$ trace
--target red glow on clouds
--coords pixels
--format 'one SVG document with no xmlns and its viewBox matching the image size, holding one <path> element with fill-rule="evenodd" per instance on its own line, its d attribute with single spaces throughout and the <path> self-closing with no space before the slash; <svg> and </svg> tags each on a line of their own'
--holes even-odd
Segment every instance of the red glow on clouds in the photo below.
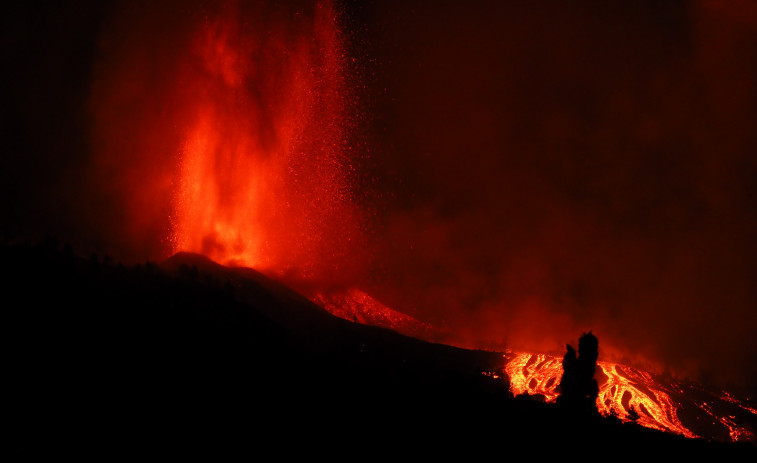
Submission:
<svg viewBox="0 0 757 463">
<path fill-rule="evenodd" d="M 349 185 L 344 166 L 344 123 L 346 116 L 340 39 L 332 6 L 319 4 L 305 32 L 288 30 L 275 22 L 260 23 L 264 27 L 245 27 L 236 8 L 226 8 L 218 16 L 202 24 L 193 46 L 197 65 L 190 76 L 193 102 L 189 105 L 190 122 L 185 129 L 173 223 L 175 250 L 200 252 L 217 261 L 268 269 L 297 268 L 307 273 L 331 260 L 328 254 L 341 247 L 332 241 L 335 233 L 341 237 L 353 214 L 349 201 Z M 299 30 L 304 26 L 295 21 Z"/>
<path fill-rule="evenodd" d="M 94 92 L 97 158 L 117 180 L 107 185 L 123 203 L 128 226 L 122 239 L 130 247 L 161 249 L 162 254 L 185 251 L 201 253 L 220 263 L 250 266 L 266 271 L 294 273 L 301 277 L 328 277 L 332 273 L 356 273 L 354 246 L 359 246 L 361 233 L 360 212 L 353 203 L 350 170 L 348 126 L 355 108 L 346 84 L 345 58 L 336 11 L 329 1 L 295 5 L 227 1 L 220 4 L 201 4 L 172 11 L 144 5 L 149 14 L 140 14 L 140 7 L 125 6 L 103 40 L 104 55 L 99 68 Z M 155 236 L 167 237 L 158 245 Z"/>
<path fill-rule="evenodd" d="M 68 173 L 88 169 L 74 179 L 83 185 L 62 196 L 76 213 L 69 226 L 85 244 L 124 260 L 160 259 L 180 250 L 203 253 L 214 260 L 365 291 L 381 303 L 456 335 L 464 346 L 554 353 L 574 334 L 591 328 L 601 338 L 606 353 L 658 361 L 679 374 L 754 385 L 754 361 L 754 235 L 753 86 L 754 22 L 745 1 L 735 10 L 706 1 L 692 9 L 652 1 L 619 8 L 572 7 L 553 1 L 548 9 L 498 2 L 465 5 L 346 3 L 344 13 L 327 1 L 209 1 L 157 2 L 134 0 L 109 2 L 99 26 L 88 89 L 92 115 L 91 159 L 70 162 L 59 181 L 69 187 Z M 352 59 L 372 65 L 362 86 L 368 89 L 372 160 L 365 161 L 353 141 L 356 113 L 363 117 L 351 94 L 357 86 L 349 80 Z M 20 192 L 51 196 L 40 181 Z M 349 55 L 346 45 L 368 48 Z M 355 46 L 354 34 L 367 40 Z"/>
</svg>

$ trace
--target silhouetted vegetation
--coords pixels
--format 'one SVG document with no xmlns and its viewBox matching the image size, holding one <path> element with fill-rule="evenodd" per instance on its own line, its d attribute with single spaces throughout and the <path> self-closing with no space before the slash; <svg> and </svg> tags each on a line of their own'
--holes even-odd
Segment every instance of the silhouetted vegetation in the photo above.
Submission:
<svg viewBox="0 0 757 463">
<path fill-rule="evenodd" d="M 596 402 L 599 392 L 598 384 L 595 378 L 598 356 L 598 339 L 590 332 L 583 334 L 579 340 L 578 356 L 571 345 L 566 346 L 567 351 L 563 359 L 563 374 L 559 386 L 560 395 L 557 401 L 558 405 L 570 411 L 585 414 L 598 414 Z"/>
</svg>

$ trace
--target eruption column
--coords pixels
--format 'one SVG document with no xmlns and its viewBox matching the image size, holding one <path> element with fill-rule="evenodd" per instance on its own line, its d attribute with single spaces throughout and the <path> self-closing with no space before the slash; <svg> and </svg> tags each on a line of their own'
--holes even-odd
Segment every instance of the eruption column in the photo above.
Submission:
<svg viewBox="0 0 757 463">
<path fill-rule="evenodd" d="M 200 252 L 217 261 L 277 270 L 295 268 L 306 275 L 315 272 L 319 266 L 339 266 L 341 244 L 333 241 L 340 238 L 349 243 L 355 215 L 349 201 L 350 188 L 345 169 L 345 124 L 348 119 L 343 67 L 343 53 L 334 11 L 330 4 L 319 4 L 310 12 L 258 8 L 248 11 L 231 2 L 202 24 L 193 44 L 193 65 L 189 71 L 190 121 L 185 129 L 173 223 L 175 250 Z"/>
<path fill-rule="evenodd" d="M 352 77 L 339 26 L 340 17 L 329 0 L 286 2 L 247 0 L 214 2 L 198 1 L 177 2 L 116 2 L 101 38 L 101 55 L 95 70 L 92 96 L 95 152 L 94 175 L 104 198 L 98 200 L 116 205 L 107 211 L 111 216 L 97 221 L 114 237 L 113 242 L 137 260 L 161 258 L 176 251 L 198 252 L 224 264 L 252 266 L 264 271 L 327 279 L 339 274 L 354 274 L 361 248 L 361 214 L 353 201 L 355 150 L 349 150 L 357 106 L 347 83 Z"/>
</svg>

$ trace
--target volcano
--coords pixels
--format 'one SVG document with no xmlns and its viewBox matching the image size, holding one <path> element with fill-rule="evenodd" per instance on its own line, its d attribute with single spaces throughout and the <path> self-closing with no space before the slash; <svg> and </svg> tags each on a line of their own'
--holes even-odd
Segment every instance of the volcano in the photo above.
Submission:
<svg viewBox="0 0 757 463">
<path fill-rule="evenodd" d="M 601 361 L 596 376 L 600 389 L 597 405 L 601 415 L 614 417 L 650 428 L 691 438 L 701 438 L 723 442 L 746 442 L 757 445 L 757 405 L 738 398 L 726 391 L 713 391 L 691 381 L 651 372 L 635 366 Z M 202 256 L 189 253 L 180 253 L 165 261 L 160 267 L 184 274 L 201 272 L 226 282 L 236 288 L 243 300 L 255 302 L 259 292 L 254 287 L 261 285 L 276 293 L 279 299 L 289 299 L 302 302 L 304 297 L 332 315 L 362 325 L 382 328 L 441 346 L 455 343 L 454 336 L 386 306 L 358 289 L 324 290 L 319 292 L 304 284 L 298 293 L 252 269 L 244 267 L 231 268 L 219 265 Z M 550 355 L 507 351 L 503 352 L 490 352 L 487 363 L 471 358 L 472 368 L 489 377 L 506 379 L 509 383 L 509 391 L 515 395 L 525 394 L 552 404 L 559 394 L 558 387 L 562 373 L 561 359 Z M 291 313 L 276 308 L 267 311 L 266 315 L 288 326 L 301 326 L 312 322 L 307 321 L 314 315 L 307 311 Z M 322 318 L 324 312 L 316 311 Z"/>
<path fill-rule="evenodd" d="M 9 370 L 18 451 L 28 452 L 162 450 L 262 446 L 279 454 L 295 441 L 307 448 L 405 448 L 446 456 L 450 447 L 513 453 L 511 449 L 609 450 L 659 447 L 696 456 L 753 450 L 757 386 L 756 183 L 757 7 L 746 1 L 522 2 L 450 2 L 315 0 L 84 0 L 73 2 L 15 2 L 0 19 L 2 157 L 0 206 L 4 307 L 12 350 Z M 600 339 L 598 416 L 575 416 L 556 405 L 565 342 L 588 330 Z"/>
<path fill-rule="evenodd" d="M 381 444 L 385 449 L 411 449 L 440 455 L 452 450 L 489 455 L 496 442 L 564 442 L 596 448 L 641 445 L 656 449 L 717 455 L 755 453 L 753 444 L 724 443 L 654 430 L 611 417 L 588 420 L 563 415 L 547 402 L 512 394 L 520 382 L 511 369 L 518 360 L 507 353 L 471 350 L 417 339 L 390 330 L 338 318 L 287 286 L 250 268 L 225 267 L 196 254 L 178 254 L 159 264 L 148 262 L 131 267 L 97 256 L 85 259 L 51 244 L 3 246 L 2 260 L 6 274 L 2 289 L 12 302 L 5 309 L 13 355 L 9 368 L 16 449 L 28 454 L 86 452 L 216 451 L 219 446 L 250 451 L 296 441 L 316 445 L 334 441 L 339 453 Z M 545 362 L 526 361 L 520 370 L 544 371 Z M 570 421 L 581 431 L 565 430 Z"/>
</svg>

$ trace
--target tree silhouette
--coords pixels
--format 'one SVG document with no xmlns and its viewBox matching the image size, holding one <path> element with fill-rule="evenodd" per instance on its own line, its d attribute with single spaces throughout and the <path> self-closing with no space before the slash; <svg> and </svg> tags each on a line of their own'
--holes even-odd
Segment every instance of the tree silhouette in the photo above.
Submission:
<svg viewBox="0 0 757 463">
<path fill-rule="evenodd" d="M 563 374 L 558 389 L 560 393 L 557 402 L 560 406 L 577 411 L 591 413 L 598 413 L 596 402 L 599 391 L 598 383 L 594 377 L 598 355 L 598 339 L 589 331 L 583 334 L 579 340 L 578 355 L 571 345 L 566 346 L 567 351 L 563 359 Z"/>
</svg>

